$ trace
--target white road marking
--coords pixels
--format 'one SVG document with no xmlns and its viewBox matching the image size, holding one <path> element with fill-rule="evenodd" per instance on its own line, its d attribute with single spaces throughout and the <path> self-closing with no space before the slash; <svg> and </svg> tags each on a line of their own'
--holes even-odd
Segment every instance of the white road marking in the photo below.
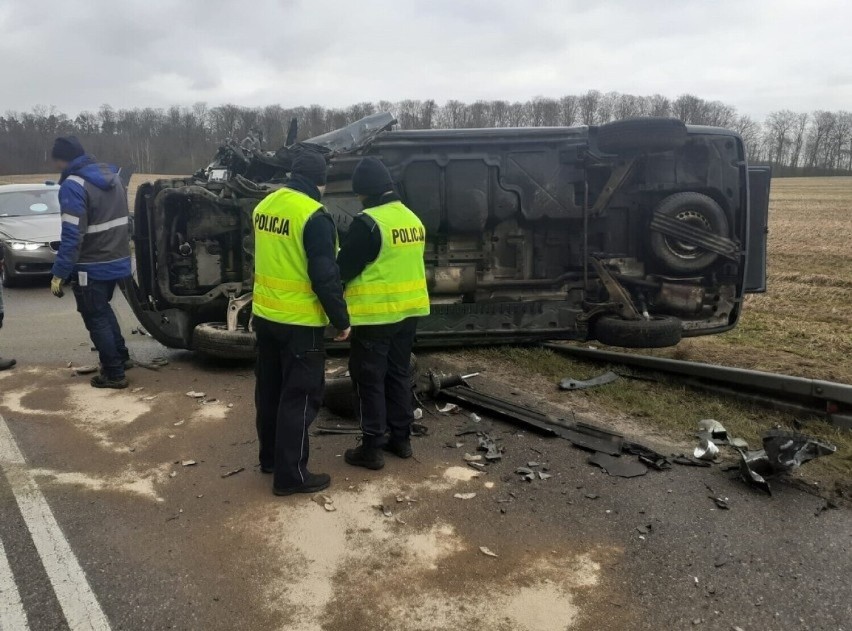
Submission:
<svg viewBox="0 0 852 631">
<path fill-rule="evenodd" d="M 26 462 L 4 419 L 0 415 L 0 468 L 4 471 L 23 517 L 71 631 L 110 631 L 110 625 L 94 594 L 80 565 L 62 532 L 46 500 L 26 468 Z"/>
<path fill-rule="evenodd" d="M 29 627 L 27 619 L 13 575 L 6 556 L 2 541 L 0 541 L 0 631 L 28 631 Z"/>
</svg>

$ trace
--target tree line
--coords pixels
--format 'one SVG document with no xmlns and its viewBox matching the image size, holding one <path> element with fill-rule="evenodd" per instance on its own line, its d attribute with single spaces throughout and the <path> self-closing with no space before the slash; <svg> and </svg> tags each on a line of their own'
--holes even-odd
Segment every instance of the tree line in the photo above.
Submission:
<svg viewBox="0 0 852 631">
<path fill-rule="evenodd" d="M 297 118 L 300 140 L 331 131 L 375 112 L 388 111 L 395 115 L 402 129 L 598 125 L 625 118 L 649 116 L 672 116 L 691 124 L 725 127 L 739 132 L 745 140 L 751 162 L 773 164 L 776 175 L 852 174 L 852 112 L 818 110 L 810 113 L 781 110 L 770 113 L 762 122 L 740 113 L 731 105 L 686 94 L 673 99 L 658 94 L 646 96 L 592 90 L 580 95 L 569 95 L 558 99 L 539 97 L 521 103 L 498 100 L 467 103 L 452 99 L 441 105 L 432 100 L 405 100 L 398 102 L 359 103 L 345 108 L 326 108 L 318 105 L 290 108 L 273 105 L 262 107 L 244 107 L 228 104 L 211 107 L 202 102 L 189 107 L 115 109 L 107 105 L 71 117 L 52 108 L 40 106 L 29 112 L 8 112 L 0 118 L 0 174 L 49 172 L 51 143 L 57 135 L 75 133 L 91 153 L 118 165 L 134 165 L 138 172 L 188 174 L 205 165 L 224 140 L 242 141 L 253 128 L 262 132 L 264 149 L 275 149 L 284 144 L 291 119 Z"/>
</svg>

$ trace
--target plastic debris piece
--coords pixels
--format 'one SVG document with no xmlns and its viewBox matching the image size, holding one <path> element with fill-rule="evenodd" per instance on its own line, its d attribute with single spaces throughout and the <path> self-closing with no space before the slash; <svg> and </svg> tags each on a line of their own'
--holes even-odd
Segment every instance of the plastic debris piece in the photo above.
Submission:
<svg viewBox="0 0 852 631">
<path fill-rule="evenodd" d="M 653 525 L 652 524 L 648 524 L 642 526 L 636 527 L 636 531 L 643 535 L 646 535 L 650 533 L 653 529 Z"/>
<path fill-rule="evenodd" d="M 540 480 L 546 480 L 552 477 L 552 475 L 541 471 L 538 471 L 538 476 Z"/>
<path fill-rule="evenodd" d="M 90 365 L 88 366 L 84 366 L 78 367 L 74 370 L 75 374 L 80 375 L 92 374 L 99 371 L 99 367 L 95 365 Z"/>
<path fill-rule="evenodd" d="M 722 510 L 729 510 L 728 498 L 724 498 L 720 496 L 709 495 L 708 497 L 713 500 L 717 507 Z"/>
<path fill-rule="evenodd" d="M 131 389 L 131 393 L 135 394 L 144 390 L 144 387 L 138 387 Z"/>
<path fill-rule="evenodd" d="M 645 475 L 648 470 L 646 466 L 639 462 L 620 457 L 616 457 L 602 452 L 597 452 L 587 461 L 590 463 L 600 467 L 606 471 L 608 475 L 613 476 L 629 478 Z"/>
<path fill-rule="evenodd" d="M 169 477 L 172 478 L 176 477 L 177 473 L 176 471 L 172 471 L 169 473 Z"/>
<path fill-rule="evenodd" d="M 476 497 L 476 493 L 474 492 L 470 492 L 466 493 L 458 493 L 454 494 L 454 498 L 463 500 L 467 500 L 472 499 Z"/>
<path fill-rule="evenodd" d="M 799 468 L 803 464 L 813 459 L 836 452 L 837 447 L 833 445 L 803 434 L 778 430 L 768 430 L 763 437 L 763 446 L 770 466 L 777 475 L 791 472 Z"/>
<path fill-rule="evenodd" d="M 485 470 L 486 466 L 484 463 L 478 462 L 468 462 L 467 465 L 479 471 L 481 471 Z"/>
<path fill-rule="evenodd" d="M 471 413 L 469 416 L 470 420 L 475 423 L 478 423 L 482 421 L 481 417 L 475 413 Z"/>
<path fill-rule="evenodd" d="M 483 554 L 487 556 L 496 558 L 499 556 L 498 555 L 485 546 L 480 546 L 479 550 Z"/>
<path fill-rule="evenodd" d="M 588 499 L 594 500 L 599 498 L 599 495 L 598 495 L 594 493 L 588 493 L 583 496 Z"/>
<path fill-rule="evenodd" d="M 743 439 L 738 437 L 729 438 L 729 445 L 735 448 L 742 450 L 748 450 L 749 446 L 748 442 Z"/>
<path fill-rule="evenodd" d="M 413 412 L 413 418 L 416 420 L 421 420 L 423 417 L 423 412 L 422 408 L 417 407 Z"/>
<path fill-rule="evenodd" d="M 185 395 L 191 398 L 200 399 L 204 398 L 207 395 L 203 392 L 191 391 L 188 391 Z"/>
<path fill-rule="evenodd" d="M 480 462 L 484 459 L 482 455 L 473 455 L 468 453 L 464 453 L 464 460 L 467 462 Z"/>
<path fill-rule="evenodd" d="M 333 499 L 327 495 L 317 494 L 312 497 L 312 500 L 320 506 L 324 508 L 328 512 L 333 512 L 337 510 L 333 503 Z"/>
<path fill-rule="evenodd" d="M 223 478 L 226 478 L 237 474 L 243 471 L 244 471 L 244 467 L 241 467 L 228 471 L 220 476 Z"/>
<path fill-rule="evenodd" d="M 515 471 L 515 473 L 523 475 L 527 475 L 535 473 L 530 468 L 526 467 L 518 467 Z"/>
<path fill-rule="evenodd" d="M 700 432 L 707 433 L 711 439 L 727 442 L 728 440 L 728 434 L 726 429 L 720 422 L 713 419 L 706 419 L 699 421 L 699 428 Z"/>
<path fill-rule="evenodd" d="M 175 426 L 180 426 L 184 424 L 185 422 L 185 420 L 180 420 L 172 424 Z"/>
<path fill-rule="evenodd" d="M 182 460 L 180 464 L 185 467 L 197 465 L 197 462 L 194 460 L 188 459 L 186 460 Z"/>
<path fill-rule="evenodd" d="M 535 474 L 533 473 L 531 473 L 524 476 L 524 480 L 531 482 L 535 480 Z"/>
<path fill-rule="evenodd" d="M 569 391 L 574 390 L 578 390 L 605 385 L 618 379 L 618 375 L 611 370 L 602 374 L 586 380 L 579 380 L 568 378 L 561 380 L 559 384 L 559 389 Z"/>
<path fill-rule="evenodd" d="M 436 406 L 437 412 L 444 414 L 453 414 L 458 413 L 460 409 L 459 406 L 453 403 L 447 403 L 442 406 Z"/>
<path fill-rule="evenodd" d="M 527 465 L 528 467 L 533 468 L 540 466 L 540 463 L 533 461 L 531 461 L 527 463 Z"/>
</svg>

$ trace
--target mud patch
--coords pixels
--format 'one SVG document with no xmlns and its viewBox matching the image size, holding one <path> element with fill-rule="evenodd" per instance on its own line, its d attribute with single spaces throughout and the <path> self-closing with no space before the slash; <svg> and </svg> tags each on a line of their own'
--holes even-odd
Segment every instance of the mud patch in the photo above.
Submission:
<svg viewBox="0 0 852 631">
<path fill-rule="evenodd" d="M 538 550 L 528 547 L 501 550 L 497 559 L 479 553 L 480 542 L 469 541 L 443 516 L 436 519 L 432 500 L 448 487 L 472 481 L 464 467 L 452 467 L 447 475 L 412 484 L 389 478 L 363 484 L 354 489 L 326 492 L 336 509 L 331 513 L 308 498 L 296 498 L 269 508 L 269 519 L 233 522 L 233 529 L 251 528 L 264 539 L 283 569 L 279 579 L 265 582 L 266 600 L 272 609 L 286 616 L 286 630 L 297 631 L 364 628 L 424 631 L 481 627 L 503 631 L 560 631 L 573 628 L 581 613 L 574 596 L 598 584 L 601 569 L 593 551 L 581 554 L 568 550 Z"/>
<path fill-rule="evenodd" d="M 156 486 L 167 481 L 170 465 L 167 463 L 155 469 L 145 472 L 138 472 L 129 468 L 116 476 L 110 477 L 91 476 L 80 472 L 64 472 L 47 469 L 31 469 L 30 474 L 39 479 L 40 485 L 51 484 L 76 486 L 93 491 L 115 491 L 134 494 L 159 502 L 165 501 L 157 494 Z"/>
</svg>

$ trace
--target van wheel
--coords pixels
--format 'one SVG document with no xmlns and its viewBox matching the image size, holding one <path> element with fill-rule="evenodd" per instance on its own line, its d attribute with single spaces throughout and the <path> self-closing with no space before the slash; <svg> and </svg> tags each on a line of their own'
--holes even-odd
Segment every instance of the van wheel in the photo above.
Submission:
<svg viewBox="0 0 852 631">
<path fill-rule="evenodd" d="M 678 148 L 685 144 L 687 137 L 686 125 L 681 120 L 672 118 L 652 118 L 640 118 L 626 119 L 602 125 L 597 129 L 597 145 L 602 152 L 618 154 L 625 153 L 649 153 L 666 151 Z"/>
<path fill-rule="evenodd" d="M 193 333 L 193 349 L 202 354 L 212 357 L 230 359 L 254 359 L 256 355 L 256 337 L 254 333 L 245 330 L 229 331 L 225 323 L 204 323 L 196 326 Z"/>
<path fill-rule="evenodd" d="M 355 393 L 351 378 L 347 375 L 326 380 L 323 396 L 323 405 L 333 413 L 343 418 L 355 418 Z M 412 391 L 415 389 L 419 376 L 417 368 L 418 364 L 416 356 L 412 353 L 409 360 L 410 380 Z"/>
<path fill-rule="evenodd" d="M 668 316 L 651 316 L 651 320 L 625 320 L 616 316 L 604 315 L 595 321 L 592 328 L 593 337 L 604 344 L 629 348 L 657 348 L 673 346 L 678 344 L 682 337 L 682 324 L 679 319 Z"/>
<path fill-rule="evenodd" d="M 654 210 L 652 214 L 658 214 L 684 222 L 689 225 L 718 236 L 729 237 L 729 226 L 725 212 L 717 202 L 707 195 L 694 192 L 682 192 L 665 197 Z M 718 259 L 719 255 L 692 244 L 652 231 L 650 237 L 650 245 L 654 254 L 670 271 L 678 273 L 692 273 L 702 271 Z"/>
</svg>

